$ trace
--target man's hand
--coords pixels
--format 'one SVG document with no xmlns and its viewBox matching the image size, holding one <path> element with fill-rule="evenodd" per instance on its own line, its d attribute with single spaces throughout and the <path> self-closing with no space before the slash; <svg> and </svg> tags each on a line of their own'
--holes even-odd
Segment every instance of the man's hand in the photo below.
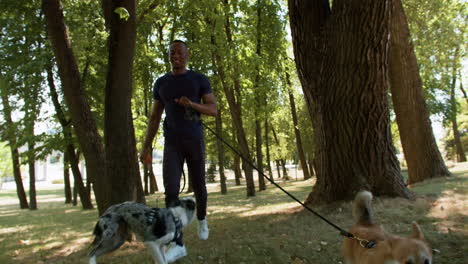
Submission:
<svg viewBox="0 0 468 264">
<path fill-rule="evenodd" d="M 185 107 L 192 107 L 192 101 L 185 96 L 180 97 L 179 99 L 175 99 L 175 102 Z"/>
</svg>

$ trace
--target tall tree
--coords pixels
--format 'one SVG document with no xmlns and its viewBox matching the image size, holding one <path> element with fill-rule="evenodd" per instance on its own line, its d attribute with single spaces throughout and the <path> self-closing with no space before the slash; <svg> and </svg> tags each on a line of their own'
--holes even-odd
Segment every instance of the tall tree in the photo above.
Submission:
<svg viewBox="0 0 468 264">
<path fill-rule="evenodd" d="M 259 113 L 263 110 L 265 103 L 265 97 L 261 88 L 261 84 L 262 79 L 259 61 L 255 62 L 255 73 L 256 71 L 254 82 L 254 94 L 255 104 L 254 108 L 255 116 L 255 126 L 256 158 L 257 165 L 258 171 L 258 177 L 259 191 L 266 190 L 265 180 L 263 177 L 264 172 L 263 165 L 263 159 L 262 144 L 263 146 L 261 119 L 259 118 L 263 116 Z M 256 6 L 257 15 L 256 36 L 256 54 L 260 59 L 262 56 L 262 29 L 263 25 L 262 20 L 264 15 L 262 15 L 262 11 L 264 4 L 262 0 L 258 0 Z"/>
<path fill-rule="evenodd" d="M 248 160 L 252 160 L 242 118 L 241 106 L 239 101 L 239 97 L 236 98 L 236 91 L 240 90 L 240 82 L 238 73 L 235 69 L 231 76 L 233 81 L 231 86 L 227 81 L 228 79 L 228 74 L 226 71 L 226 63 L 223 59 L 220 53 L 221 45 L 217 43 L 215 36 L 212 34 L 211 42 L 213 46 L 212 57 L 213 64 L 217 70 L 220 77 L 226 100 L 229 106 L 231 116 L 241 154 Z M 232 37 L 231 20 L 230 13 L 231 5 L 228 0 L 224 0 L 223 3 L 225 12 L 223 24 L 227 41 L 226 45 L 230 48 L 234 48 L 234 45 Z M 247 185 L 246 192 L 247 196 L 255 196 L 255 184 L 253 178 L 253 168 L 245 162 L 242 162 L 242 166 L 244 170 Z M 215 21 L 209 20 L 208 22 L 211 26 L 211 28 L 215 28 Z M 230 57 L 235 58 L 235 56 L 231 56 Z M 233 66 L 236 68 L 239 66 Z"/>
<path fill-rule="evenodd" d="M 390 30 L 391 33 L 389 61 L 389 75 L 393 104 L 404 154 L 407 162 L 409 178 L 408 183 L 414 183 L 426 179 L 438 177 L 449 176 L 450 174 L 444 162 L 436 143 L 429 117 L 429 112 L 427 108 L 424 96 L 422 82 L 419 73 L 419 69 L 411 38 L 407 20 L 401 1 L 402 0 L 394 0 Z"/>
<path fill-rule="evenodd" d="M 451 109 L 449 117 L 450 121 L 452 125 L 452 131 L 454 139 L 455 146 L 456 162 L 463 162 L 467 161 L 466 156 L 461 140 L 461 138 L 458 126 L 457 117 L 458 108 L 455 94 L 457 75 L 457 71 L 459 56 L 459 48 L 457 48 L 453 57 L 452 81 L 450 87 L 450 103 Z"/>
<path fill-rule="evenodd" d="M 62 106 L 59 101 L 57 90 L 56 88 L 51 64 L 46 66 L 47 78 L 51 99 L 55 109 L 56 116 L 62 127 L 62 131 L 65 142 L 64 159 L 64 173 L 65 181 L 68 181 L 68 187 L 66 183 L 65 195 L 66 193 L 66 201 L 71 201 L 71 193 L 69 189 L 70 188 L 69 173 L 69 168 L 71 168 L 74 180 L 74 193 L 79 194 L 83 209 L 94 209 L 91 201 L 89 192 L 85 186 L 79 168 L 79 158 L 75 151 L 75 148 L 72 137 L 72 133 L 71 122 L 66 117 Z"/>
<path fill-rule="evenodd" d="M 69 109 L 72 122 L 86 162 L 87 177 L 93 181 L 93 186 L 99 213 L 101 215 L 110 204 L 108 198 L 108 190 L 109 182 L 106 176 L 106 159 L 101 137 L 98 132 L 97 127 L 92 115 L 89 103 L 84 91 L 76 59 L 73 52 L 67 28 L 64 21 L 63 11 L 60 0 L 42 0 L 42 8 L 45 15 L 48 35 L 51 42 L 58 68 L 64 94 Z"/>
<path fill-rule="evenodd" d="M 105 124 L 104 129 L 106 152 L 106 172 L 113 188 L 108 197 L 110 204 L 120 203 L 124 201 L 135 200 L 141 202 L 145 202 L 141 181 L 137 156 L 135 135 L 132 116 L 131 101 L 133 88 L 132 81 L 132 74 L 136 37 L 136 2 L 132 0 L 104 0 L 103 4 L 106 26 L 110 32 L 108 43 L 109 55 L 105 94 Z"/>
<path fill-rule="evenodd" d="M 333 11 L 330 10 L 328 1 L 299 1 L 289 0 L 290 21 L 296 65 L 314 125 L 314 141 L 316 145 L 316 170 L 317 182 L 305 203 L 320 202 L 328 202 L 345 199 L 351 199 L 358 190 L 365 188 L 378 195 L 410 197 L 413 195 L 405 187 L 393 146 L 389 123 L 389 110 L 387 98 L 388 81 L 387 76 L 388 45 L 392 0 L 373 1 L 341 0 L 333 0 Z"/>
<path fill-rule="evenodd" d="M 293 92 L 292 90 L 292 86 L 289 73 L 286 70 L 286 80 L 288 92 L 289 100 L 291 109 L 291 113 L 293 122 L 293 126 L 296 139 L 296 145 L 303 172 L 304 178 L 304 180 L 311 178 L 309 171 L 308 165 L 303 148 L 301 133 L 299 129 L 299 124 L 297 114 L 296 105 Z"/>
<path fill-rule="evenodd" d="M 17 139 L 15 133 L 15 125 L 12 119 L 12 110 L 9 102 L 8 91 L 9 90 L 1 72 L 0 73 L 0 94 L 2 102 L 3 110 L 3 115 L 5 122 L 6 127 L 3 133 L 7 135 L 2 135 L 2 138 L 5 138 L 7 140 L 10 147 L 11 154 L 13 166 L 13 174 L 16 184 L 17 194 L 19 201 L 21 209 L 28 209 L 29 207 L 21 176 L 19 151 L 17 144 Z"/>
</svg>

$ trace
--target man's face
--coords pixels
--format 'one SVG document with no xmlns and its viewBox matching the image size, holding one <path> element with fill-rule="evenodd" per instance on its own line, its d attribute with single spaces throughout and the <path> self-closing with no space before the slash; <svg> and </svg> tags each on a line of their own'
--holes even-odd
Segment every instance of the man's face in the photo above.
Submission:
<svg viewBox="0 0 468 264">
<path fill-rule="evenodd" d="M 188 60 L 189 56 L 189 54 L 186 46 L 182 43 L 174 42 L 176 43 L 171 44 L 169 52 L 169 59 L 173 69 L 184 69 Z"/>
</svg>

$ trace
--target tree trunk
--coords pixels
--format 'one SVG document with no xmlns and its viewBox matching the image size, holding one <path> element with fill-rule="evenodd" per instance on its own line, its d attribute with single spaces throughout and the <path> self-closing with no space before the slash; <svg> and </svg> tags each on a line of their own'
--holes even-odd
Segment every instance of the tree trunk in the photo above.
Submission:
<svg viewBox="0 0 468 264">
<path fill-rule="evenodd" d="M 275 160 L 277 170 L 278 178 L 279 179 L 281 179 L 281 167 L 280 160 Z"/>
<path fill-rule="evenodd" d="M 235 70 L 232 75 L 232 79 L 234 84 L 232 87 L 226 83 L 222 84 L 229 107 L 234 129 L 235 129 L 240 152 L 244 159 L 251 161 L 252 159 L 243 125 L 240 101 L 240 97 L 236 97 L 237 91 L 240 91 L 240 77 L 237 71 Z M 242 167 L 244 171 L 246 182 L 246 191 L 247 197 L 255 196 L 255 187 L 253 175 L 253 168 L 246 162 L 242 162 Z M 223 1 L 225 9 L 225 22 L 224 26 L 229 48 L 234 47 L 233 43 L 229 13 L 230 7 L 228 0 Z M 216 63 L 219 74 L 226 76 L 221 55 L 214 51 L 214 61 Z M 233 66 L 238 68 L 238 65 L 234 60 Z M 212 43 L 216 39 L 212 38 Z M 225 77 L 220 79 L 226 79 Z"/>
<path fill-rule="evenodd" d="M 70 177 L 69 168 L 70 168 L 68 155 L 66 150 L 64 151 L 63 166 L 64 184 L 65 200 L 65 204 L 68 204 L 72 202 L 72 192 L 71 188 Z"/>
<path fill-rule="evenodd" d="M 221 194 L 227 194 L 227 190 L 226 179 L 224 171 L 224 146 L 222 141 L 218 138 L 217 141 L 218 163 L 220 179 Z M 218 115 L 216 117 L 216 133 L 220 136 L 224 135 L 223 134 L 222 119 L 222 114 L 221 110 L 223 106 L 219 105 Z"/>
<path fill-rule="evenodd" d="M 314 165 L 314 161 L 313 156 L 309 154 L 308 157 L 309 155 L 308 159 L 308 163 L 309 171 L 311 175 L 311 177 L 315 176 L 314 167 L 315 167 Z"/>
<path fill-rule="evenodd" d="M 79 160 L 78 156 L 75 152 L 75 147 L 73 144 L 72 133 L 70 123 L 66 118 L 59 100 L 56 88 L 51 65 L 47 65 L 47 78 L 50 91 L 50 96 L 55 109 L 57 119 L 58 119 L 62 127 L 62 131 L 66 145 L 64 156 L 64 173 L 65 181 L 68 181 L 64 184 L 70 188 L 69 175 L 69 166 L 71 168 L 74 180 L 74 192 L 79 194 L 82 203 L 83 209 L 94 209 L 91 201 L 89 192 L 84 185 L 80 170 L 79 169 Z M 70 197 L 67 197 L 67 187 L 66 188 L 66 204 Z M 76 203 L 76 199 L 73 199 L 74 203 Z"/>
<path fill-rule="evenodd" d="M 462 144 L 460 134 L 458 128 L 457 115 L 458 111 L 457 108 L 457 104 L 455 94 L 456 83 L 457 75 L 456 77 L 457 69 L 457 65 L 459 49 L 457 48 L 455 52 L 454 59 L 452 75 L 452 79 L 450 95 L 450 99 L 451 113 L 450 118 L 451 120 L 455 146 L 456 160 L 458 162 L 466 162 L 466 157 L 465 152 Z"/>
<path fill-rule="evenodd" d="M 42 8 L 46 18 L 47 29 L 58 67 L 65 99 L 70 110 L 71 119 L 76 132 L 78 141 L 85 157 L 88 179 L 92 179 L 98 210 L 101 215 L 110 205 L 108 197 L 108 185 L 110 181 L 107 180 L 106 171 L 105 153 L 103 148 L 101 136 L 99 135 L 95 121 L 92 116 L 90 106 L 87 100 L 80 78 L 77 62 L 72 50 L 70 41 L 65 23 L 60 0 L 42 0 Z"/>
<path fill-rule="evenodd" d="M 159 191 L 159 190 L 156 179 L 153 168 L 153 164 L 151 162 L 149 165 L 149 172 L 150 190 L 150 194 L 154 194 L 155 192 Z M 151 152 L 149 153 L 152 153 L 153 148 L 151 148 Z"/>
<path fill-rule="evenodd" d="M 271 164 L 270 152 L 269 135 L 268 121 L 266 117 L 265 120 L 264 124 L 265 132 L 265 139 L 266 153 L 267 165 L 267 169 L 269 173 L 269 176 L 272 181 L 274 181 L 274 179 Z"/>
<path fill-rule="evenodd" d="M 333 1 L 333 16 L 330 16 L 328 1 L 299 1 L 289 0 L 290 22 L 296 63 L 310 112 L 313 113 L 314 135 L 317 150 L 316 154 L 317 164 L 316 168 L 317 182 L 305 203 L 326 203 L 340 200 L 353 199 L 356 192 L 363 189 L 369 190 L 377 196 L 381 195 L 411 197 L 412 193 L 405 187 L 393 146 L 390 125 L 387 91 L 388 87 L 387 70 L 391 0 L 372 1 L 340 0 Z"/>
<path fill-rule="evenodd" d="M 75 152 L 74 146 L 73 145 L 69 143 L 67 146 L 67 154 L 69 159 L 72 172 L 72 173 L 74 177 L 74 187 L 79 196 L 80 199 L 82 204 L 83 209 L 93 209 L 93 206 L 91 201 L 90 196 L 83 182 L 82 176 L 80 171 L 79 168 L 79 161 L 78 157 Z M 67 135 L 66 138 L 70 138 L 67 140 L 71 140 L 71 135 Z"/>
<path fill-rule="evenodd" d="M 105 112 L 104 129 L 106 152 L 106 170 L 112 192 L 109 193 L 109 201 L 111 205 L 127 201 L 134 201 L 145 202 L 144 193 L 142 187 L 138 163 L 131 108 L 132 88 L 132 73 L 136 36 L 136 5 L 135 0 L 104 0 L 103 5 L 106 24 L 110 32 L 108 43 L 109 54 L 105 93 Z M 117 8 L 125 8 L 129 14 L 129 18 L 123 18 L 114 12 Z"/>
<path fill-rule="evenodd" d="M 402 5 L 401 0 L 395 0 L 393 6 L 393 13 L 390 31 L 391 32 L 389 62 L 389 75 L 392 98 L 404 154 L 407 162 L 409 178 L 408 183 L 414 183 L 426 179 L 450 175 L 437 146 L 433 132 L 429 115 L 425 100 L 416 57 L 413 46 L 405 13 Z"/>
<path fill-rule="evenodd" d="M 257 162 L 258 174 L 259 191 L 266 190 L 266 186 L 264 176 L 262 145 L 263 143 L 262 136 L 262 129 L 260 117 L 262 116 L 260 113 L 262 110 L 264 103 L 263 103 L 265 96 L 263 93 L 262 88 L 260 84 L 261 81 L 260 68 L 259 62 L 256 62 L 256 66 L 255 69 L 256 73 L 254 85 L 254 93 L 256 105 L 254 108 L 255 110 L 255 125 L 256 157 Z M 263 1 L 259 0 L 257 2 L 257 11 L 256 44 L 256 54 L 260 59 L 262 55 L 262 37 L 261 33 L 262 25 L 262 13 Z"/>
<path fill-rule="evenodd" d="M 241 166 L 240 158 L 237 154 L 233 153 L 234 159 L 234 170 L 236 186 L 240 186 L 241 184 L 242 175 Z"/>
<path fill-rule="evenodd" d="M 291 89 L 292 89 L 289 73 L 286 72 L 286 80 L 289 87 L 288 86 L 288 91 L 291 110 L 295 135 L 296 139 L 296 145 L 299 156 L 299 159 L 303 170 L 304 180 L 311 178 L 308 167 L 305 155 L 302 144 L 301 133 L 300 135 L 298 120 L 295 103 L 294 96 Z"/>
<path fill-rule="evenodd" d="M 464 88 L 463 85 L 463 81 L 461 71 L 459 71 L 459 75 L 458 73 L 460 79 L 459 84 L 460 91 L 462 92 L 463 96 L 463 97 L 468 104 L 468 98 L 467 93 Z"/>
<path fill-rule="evenodd" d="M 285 159 L 281 159 L 279 160 L 283 171 L 283 179 L 286 180 L 290 180 L 290 179 L 287 168 L 286 167 L 286 163 Z"/>
<path fill-rule="evenodd" d="M 6 87 L 6 83 L 3 79 L 3 76 L 0 75 L 0 94 L 2 102 L 3 108 L 3 114 L 4 120 L 6 127 L 6 137 L 8 141 L 10 148 L 13 166 L 13 175 L 15 180 L 18 198 L 21 209 L 28 209 L 29 207 L 26 194 L 23 185 L 20 167 L 19 153 L 17 144 L 17 140 L 15 134 L 18 131 L 15 131 L 15 125 L 12 120 L 11 113 L 11 108 L 10 106 L 7 91 L 8 93 L 8 87 Z"/>
<path fill-rule="evenodd" d="M 35 160 L 35 149 L 34 151 L 35 146 L 31 139 L 28 143 L 28 152 L 27 156 L 28 156 L 29 178 L 29 209 L 32 210 L 37 210 L 37 204 L 36 187 Z M 30 131 L 31 134 L 34 131 Z"/>
</svg>

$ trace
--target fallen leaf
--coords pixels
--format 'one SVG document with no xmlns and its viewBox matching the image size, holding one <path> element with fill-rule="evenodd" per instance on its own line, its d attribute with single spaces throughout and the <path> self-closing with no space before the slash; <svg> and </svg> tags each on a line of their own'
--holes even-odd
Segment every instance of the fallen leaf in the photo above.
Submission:
<svg viewBox="0 0 468 264">
<path fill-rule="evenodd" d="M 304 264 L 304 261 L 298 258 L 295 258 L 292 262 L 291 264 Z"/>
</svg>

